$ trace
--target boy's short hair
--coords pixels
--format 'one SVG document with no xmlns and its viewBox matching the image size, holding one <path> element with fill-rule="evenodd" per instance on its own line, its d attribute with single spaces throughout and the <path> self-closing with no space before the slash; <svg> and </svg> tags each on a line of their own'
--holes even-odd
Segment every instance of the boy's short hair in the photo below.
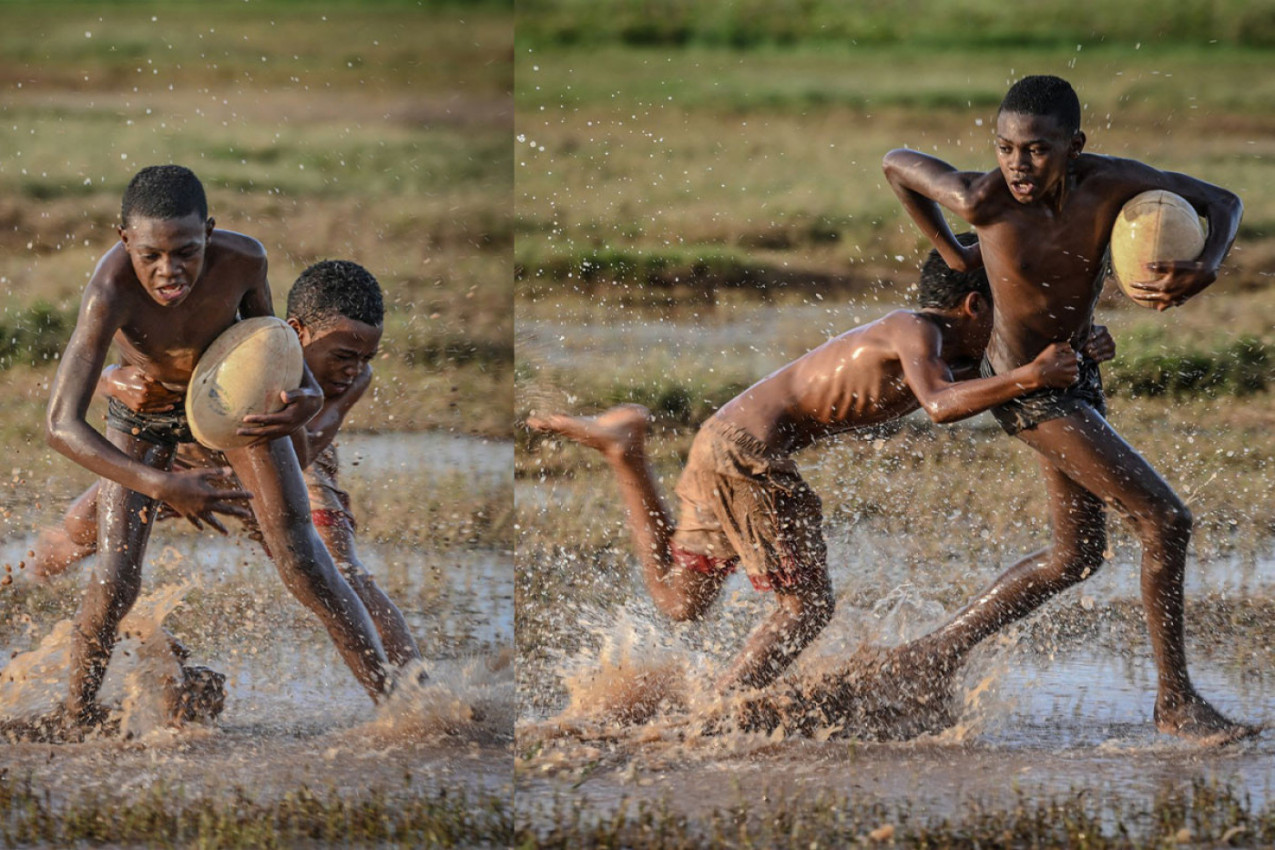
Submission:
<svg viewBox="0 0 1275 850">
<path fill-rule="evenodd" d="M 161 219 L 182 218 L 194 212 L 202 219 L 207 219 L 208 208 L 204 187 L 199 179 L 190 169 L 176 165 L 158 165 L 144 168 L 131 179 L 125 190 L 121 205 L 121 226 L 128 227 L 130 219 L 133 215 Z"/>
<path fill-rule="evenodd" d="M 1050 75 L 1033 75 L 1022 78 L 1011 87 L 1003 99 L 998 112 L 1013 112 L 1037 116 L 1053 116 L 1067 133 L 1074 134 L 1080 130 L 1081 112 L 1078 97 L 1070 84 L 1064 79 Z"/>
<path fill-rule="evenodd" d="M 342 316 L 368 325 L 379 326 L 383 323 L 384 307 L 381 287 L 375 277 L 363 267 L 355 262 L 342 260 L 324 260 L 311 265 L 303 271 L 291 288 L 287 300 L 287 315 L 308 326 L 320 327 Z"/>
<path fill-rule="evenodd" d="M 958 306 L 963 298 L 971 292 L 976 292 L 991 301 L 990 286 L 985 269 L 981 267 L 969 272 L 959 272 L 954 270 L 945 262 L 936 249 L 932 249 L 923 265 L 916 297 L 918 307 L 925 308 L 949 309 Z M 977 236 L 970 232 L 962 232 L 955 237 L 962 246 L 970 245 L 977 241 Z"/>
</svg>

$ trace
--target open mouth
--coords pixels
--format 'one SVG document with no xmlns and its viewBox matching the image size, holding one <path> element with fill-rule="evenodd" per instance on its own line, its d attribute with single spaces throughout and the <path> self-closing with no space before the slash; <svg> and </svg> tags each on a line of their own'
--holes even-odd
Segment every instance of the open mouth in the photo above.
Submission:
<svg viewBox="0 0 1275 850">
<path fill-rule="evenodd" d="M 187 292 L 188 287 L 181 283 L 165 284 L 157 288 L 155 292 L 156 297 L 162 302 L 167 303 L 171 303 L 181 298 Z"/>
</svg>

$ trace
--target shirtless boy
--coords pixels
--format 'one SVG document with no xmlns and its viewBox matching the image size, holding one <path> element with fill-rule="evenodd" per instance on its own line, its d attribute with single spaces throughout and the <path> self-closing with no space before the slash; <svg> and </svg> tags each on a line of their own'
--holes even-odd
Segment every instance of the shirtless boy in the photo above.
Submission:
<svg viewBox="0 0 1275 850">
<path fill-rule="evenodd" d="M 1157 280 L 1139 286 L 1138 301 L 1160 310 L 1180 305 L 1210 285 L 1237 232 L 1243 206 L 1233 193 L 1188 176 L 1159 170 L 1132 160 L 1085 153 L 1078 98 L 1068 83 L 1056 77 L 1033 76 L 1022 79 L 1008 91 L 997 115 L 995 139 L 998 168 L 988 172 L 962 172 L 931 156 L 902 148 L 884 156 L 884 171 L 905 209 L 950 265 L 965 270 L 985 266 L 994 296 L 994 321 L 982 373 L 1009 374 L 1057 342 L 1086 339 L 1101 286 L 1111 227 L 1125 201 L 1144 191 L 1164 188 L 1186 198 L 1208 221 L 1208 239 L 1197 261 L 1152 264 Z M 1105 404 L 1096 364 L 1084 359 L 1075 385 L 1030 394 L 992 409 L 1004 429 L 1037 451 L 1050 498 L 1054 545 L 1017 563 L 945 626 L 912 646 L 927 663 L 952 670 L 973 646 L 1005 624 L 1026 615 L 1055 594 L 1087 578 L 1101 566 L 1106 542 L 1104 505 L 1112 505 L 1130 520 L 1142 544 L 1141 589 L 1158 675 L 1155 721 L 1159 731 L 1206 743 L 1222 743 L 1254 733 L 1258 729 L 1227 720 L 1196 692 L 1187 673 L 1183 623 L 1183 573 L 1192 520 L 1189 510 L 1154 469 L 1115 432 L 1105 419 Z M 979 243 L 965 246 L 956 240 L 940 209 L 946 208 L 977 229 Z"/>
<path fill-rule="evenodd" d="M 992 326 L 990 295 L 985 275 L 954 273 L 933 251 L 922 271 L 918 309 L 897 311 L 838 336 L 755 384 L 718 410 L 699 430 L 677 488 L 681 511 L 675 528 L 648 467 L 644 446 L 648 410 L 625 404 L 591 418 L 556 415 L 528 418 L 528 427 L 555 433 L 601 451 L 618 479 L 646 584 L 658 608 L 675 621 L 702 618 L 730 574 L 741 561 L 755 589 L 774 591 L 778 606 L 754 631 L 719 683 L 720 688 L 760 688 L 774 679 L 830 621 L 834 604 L 827 567 L 820 499 L 800 477 L 791 455 L 823 437 L 894 420 L 921 407 L 938 423 L 966 418 L 1029 391 L 1070 385 L 1077 377 L 1077 355 L 1067 341 L 1045 347 L 1030 362 L 996 377 L 955 380 L 975 374 Z M 1092 345 L 1093 357 L 1111 357 L 1110 337 L 1101 332 Z"/>
<path fill-rule="evenodd" d="M 82 728 L 99 722 L 102 712 L 95 702 L 120 622 L 137 598 L 146 546 L 157 507 L 164 502 L 180 515 L 199 521 L 249 502 L 286 587 L 320 618 L 347 665 L 374 700 L 387 690 L 386 656 L 366 608 L 339 573 L 313 528 L 306 502 L 306 489 L 290 436 L 322 407 L 322 391 L 307 368 L 302 388 L 286 394 L 281 412 L 247 418 L 239 433 L 262 438 L 258 443 L 226 453 L 229 469 L 171 470 L 176 445 L 192 439 L 180 410 L 146 414 L 112 402 L 105 436 L 90 426 L 84 417 L 113 341 L 125 366 L 133 367 L 176 393 L 183 393 L 199 355 L 212 340 L 239 318 L 273 315 L 264 250 L 258 241 L 237 233 L 215 230 L 201 183 L 190 170 L 177 166 L 152 166 L 136 174 L 123 195 L 119 242 L 101 258 L 87 285 L 77 320 L 53 384 L 46 423 L 51 446 L 102 477 L 98 500 L 100 546 L 97 564 L 77 616 L 71 650 L 71 678 L 64 719 L 69 726 Z M 232 471 L 245 489 L 226 488 Z"/>
<path fill-rule="evenodd" d="M 313 524 L 326 548 L 370 614 L 390 663 L 396 667 L 422 657 L 400 611 L 379 587 L 359 559 L 354 543 L 355 527 L 348 494 L 337 485 L 339 466 L 334 438 L 350 410 L 360 400 L 373 379 L 370 361 L 376 353 L 383 330 L 384 307 L 381 289 L 375 277 L 356 262 L 327 260 L 315 264 L 303 271 L 288 294 L 287 320 L 301 339 L 306 364 L 324 393 L 323 405 L 313 419 L 290 435 L 305 479 Z M 68 509 L 61 526 L 43 531 L 35 549 L 31 572 L 40 580 L 47 579 L 97 551 L 97 500 L 100 484 L 94 483 Z M 151 380 L 135 366 L 111 366 L 103 371 L 97 391 L 141 413 L 163 414 L 179 409 L 183 395 Z M 182 443 L 177 447 L 175 465 L 188 469 L 225 467 L 225 456 L 194 443 Z M 249 512 L 243 518 L 250 537 L 263 539 Z"/>
</svg>

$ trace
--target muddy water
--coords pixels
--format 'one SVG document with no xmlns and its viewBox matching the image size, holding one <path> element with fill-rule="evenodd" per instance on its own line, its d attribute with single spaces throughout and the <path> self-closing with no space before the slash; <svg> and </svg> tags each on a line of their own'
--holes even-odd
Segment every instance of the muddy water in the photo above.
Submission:
<svg viewBox="0 0 1275 850">
<path fill-rule="evenodd" d="M 211 666 L 228 677 L 225 710 L 215 722 L 176 730 L 154 724 L 130 741 L 93 740 L 80 744 L 11 743 L 0 746 L 0 768 L 13 776 L 30 775 L 55 796 L 88 791 L 126 795 L 161 782 L 195 796 L 244 789 L 251 798 L 270 799 L 305 786 L 361 795 L 375 788 L 393 797 L 446 788 L 508 798 L 514 709 L 512 656 L 513 616 L 512 556 L 507 552 L 459 547 L 431 550 L 359 540 L 359 555 L 402 610 L 426 657 L 427 683 L 420 687 L 406 675 L 388 703 L 376 708 L 355 681 L 312 616 L 290 598 L 260 548 L 243 538 L 193 534 L 161 524 L 150 543 L 143 591 L 173 601 L 168 621 L 192 652 L 191 662 Z M 485 489 L 507 480 L 512 448 L 508 443 L 437 434 L 350 435 L 342 439 L 343 477 L 349 483 L 397 472 L 451 481 L 463 474 Z M 24 588 L 24 595 L 0 596 L 6 622 L 26 625 L 8 630 L 4 656 L 11 664 L 41 654 L 46 662 L 32 681 L 0 683 L 0 706 L 31 713 L 49 707 L 65 693 L 65 640 L 58 641 L 58 618 L 37 602 L 45 596 L 77 598 L 90 570 L 84 566 L 45 589 Z M 117 701 L 159 686 L 155 678 L 131 676 L 138 648 L 125 640 L 117 649 L 103 693 L 104 701 Z M 0 557 L 13 564 L 31 547 L 33 536 L 20 533 L 0 542 Z"/>
<path fill-rule="evenodd" d="M 1260 807 L 1275 794 L 1275 734 L 1218 750 L 1204 750 L 1156 733 L 1152 719 L 1156 675 L 1142 621 L 1120 630 L 1109 621 L 1138 611 L 1136 552 L 1120 550 L 1101 573 L 978 650 L 954 687 L 955 722 L 910 741 L 875 743 L 843 730 L 705 733 L 720 707 L 706 687 L 767 608 L 741 576 L 731 577 L 707 624 L 671 626 L 646 601 L 636 572 L 613 579 L 632 593 L 617 607 L 564 604 L 557 645 L 521 660 L 537 669 L 521 672 L 518 795 L 520 816 L 533 823 L 548 817 L 555 799 L 569 789 L 599 817 L 641 801 L 656 802 L 693 817 L 743 803 L 751 810 L 798 795 L 828 792 L 857 801 L 905 805 L 919 818 L 957 817 L 970 802 L 1009 806 L 1019 794 L 1056 798 L 1081 792 L 1134 801 L 1189 785 L 1193 777 L 1230 784 Z M 795 666 L 786 682 L 807 682 L 854 654 L 864 643 L 894 645 L 930 630 L 952 613 L 928 594 L 925 578 L 888 556 L 898 542 L 862 530 L 830 533 L 830 561 L 840 603 L 833 623 Z M 1189 655 L 1196 687 L 1226 714 L 1250 722 L 1275 722 L 1268 647 L 1254 653 L 1252 641 L 1265 645 L 1266 630 L 1249 636 L 1239 632 L 1190 633 Z M 1187 597 L 1223 600 L 1238 610 L 1275 600 L 1275 551 L 1248 558 L 1188 563 Z M 518 485 L 521 522 L 551 522 L 557 513 L 579 514 L 575 492 L 528 480 Z M 1060 621 L 1087 625 L 1058 630 Z M 878 601 L 855 605 L 868 592 Z M 979 569 L 990 579 L 998 568 Z"/>
</svg>

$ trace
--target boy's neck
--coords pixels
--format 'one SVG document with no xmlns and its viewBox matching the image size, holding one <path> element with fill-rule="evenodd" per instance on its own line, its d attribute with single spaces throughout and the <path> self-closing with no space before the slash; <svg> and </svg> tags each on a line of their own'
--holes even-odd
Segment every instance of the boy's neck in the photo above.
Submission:
<svg viewBox="0 0 1275 850">
<path fill-rule="evenodd" d="M 923 315 L 935 322 L 939 329 L 942 337 L 944 351 L 951 355 L 967 357 L 977 355 L 981 357 L 982 349 L 973 352 L 965 316 L 958 309 L 930 307 L 924 307 L 916 311 L 919 315 Z"/>
</svg>

